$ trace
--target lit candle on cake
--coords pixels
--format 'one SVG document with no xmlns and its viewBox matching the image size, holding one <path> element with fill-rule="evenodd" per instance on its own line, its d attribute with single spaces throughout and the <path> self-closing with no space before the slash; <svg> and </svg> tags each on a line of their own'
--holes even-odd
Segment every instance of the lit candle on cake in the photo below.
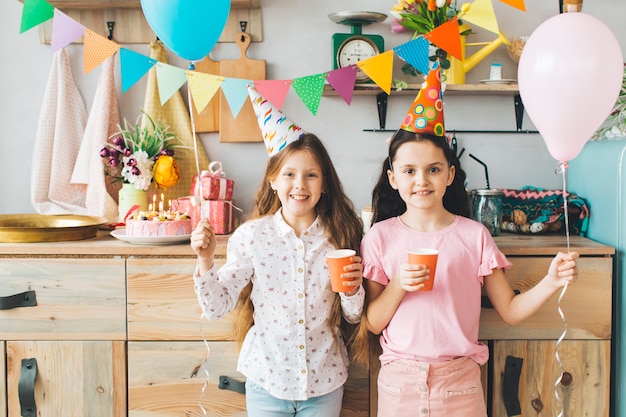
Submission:
<svg viewBox="0 0 626 417">
<path fill-rule="evenodd" d="M 159 203 L 159 212 L 160 214 L 163 213 L 164 194 L 162 193 L 161 192 L 161 197 Z"/>
</svg>

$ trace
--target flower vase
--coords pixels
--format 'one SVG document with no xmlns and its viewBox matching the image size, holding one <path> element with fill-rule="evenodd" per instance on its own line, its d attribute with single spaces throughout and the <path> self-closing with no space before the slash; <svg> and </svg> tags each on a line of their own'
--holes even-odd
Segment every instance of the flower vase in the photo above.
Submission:
<svg viewBox="0 0 626 417">
<path fill-rule="evenodd" d="M 119 204 L 118 209 L 120 222 L 124 222 L 126 216 L 128 212 L 133 206 L 138 205 L 141 211 L 148 211 L 148 191 L 135 188 L 134 184 L 124 183 L 122 187 L 119 191 Z"/>
</svg>

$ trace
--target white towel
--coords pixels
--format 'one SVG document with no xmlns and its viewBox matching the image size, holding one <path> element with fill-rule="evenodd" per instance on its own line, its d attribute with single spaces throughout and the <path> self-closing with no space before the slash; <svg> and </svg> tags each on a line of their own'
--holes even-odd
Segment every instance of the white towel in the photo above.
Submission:
<svg viewBox="0 0 626 417">
<path fill-rule="evenodd" d="M 114 77 L 114 64 L 115 54 L 100 65 L 101 70 L 96 91 L 85 130 L 80 151 L 76 160 L 71 180 L 72 184 L 82 184 L 86 186 L 86 214 L 93 216 L 101 217 L 110 223 L 118 220 L 117 194 L 121 186 L 120 182 L 112 183 L 110 177 L 105 177 L 103 158 L 99 154 L 101 149 L 117 131 L 120 121 Z"/>
<path fill-rule="evenodd" d="M 85 214 L 86 187 L 82 185 L 71 185 L 70 180 L 83 135 L 87 118 L 87 114 L 84 102 L 73 79 L 67 53 L 63 48 L 54 54 L 51 68 L 42 104 L 34 146 L 31 175 L 31 201 L 36 211 L 41 214 Z"/>
</svg>

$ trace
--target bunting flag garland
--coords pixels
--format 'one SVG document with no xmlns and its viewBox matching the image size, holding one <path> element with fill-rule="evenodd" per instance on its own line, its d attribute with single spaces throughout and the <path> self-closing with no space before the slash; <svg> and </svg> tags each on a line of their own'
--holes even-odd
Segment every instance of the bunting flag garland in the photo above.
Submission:
<svg viewBox="0 0 626 417">
<path fill-rule="evenodd" d="M 233 116 L 236 119 L 241 109 L 249 96 L 248 93 L 247 88 L 252 82 L 252 80 L 233 78 L 225 78 L 224 82 L 222 83 L 221 88 Z"/>
<path fill-rule="evenodd" d="M 54 17 L 54 7 L 44 0 L 24 0 L 23 12 L 21 17 L 20 34 L 25 32 L 34 27 Z"/>
<path fill-rule="evenodd" d="M 69 17 L 59 10 L 55 8 L 52 29 L 51 52 L 55 52 L 63 48 L 72 42 L 84 35 L 85 27 Z"/>
<path fill-rule="evenodd" d="M 463 16 L 463 20 L 473 24 L 496 34 L 499 34 L 499 30 L 493 7 L 491 0 L 474 0 L 469 9 Z"/>
<path fill-rule="evenodd" d="M 254 87 L 258 93 L 275 106 L 278 110 L 282 110 L 282 107 L 287 94 L 293 80 L 254 80 Z"/>
<path fill-rule="evenodd" d="M 292 87 L 297 94 L 314 116 L 316 116 L 323 91 L 327 73 L 322 73 L 303 77 L 295 78 L 292 83 Z"/>
<path fill-rule="evenodd" d="M 355 64 L 349 66 L 330 71 L 327 74 L 326 80 L 344 100 L 349 106 L 351 103 L 358 70 Z"/>
<path fill-rule="evenodd" d="M 500 0 L 500 2 L 516 8 L 520 10 L 525 12 L 526 10 L 524 0 Z"/>
<path fill-rule="evenodd" d="M 187 80 L 186 71 L 171 65 L 158 62 L 156 65 L 157 83 L 161 105 L 165 104 L 170 99 L 172 95 L 178 91 Z"/>
<path fill-rule="evenodd" d="M 462 50 L 459 31 L 458 18 L 454 17 L 445 23 L 437 27 L 432 31 L 425 35 L 425 38 L 457 59 L 461 61 L 463 60 L 462 54 Z"/>
<path fill-rule="evenodd" d="M 225 79 L 225 77 L 194 71 L 187 71 L 187 78 L 189 87 L 197 113 L 201 113 L 212 99 Z"/>
<path fill-rule="evenodd" d="M 121 72 L 125 75 L 122 78 L 122 92 L 126 92 L 131 87 L 149 71 L 157 62 L 156 60 L 122 47 L 120 54 L 120 60 Z"/>
<path fill-rule="evenodd" d="M 392 82 L 393 58 L 393 50 L 388 50 L 363 61 L 358 61 L 357 66 L 366 74 L 384 91 L 388 94 L 390 93 Z"/>
<path fill-rule="evenodd" d="M 96 33 L 88 29 L 85 29 L 84 34 L 84 73 L 87 74 L 98 66 L 108 58 L 116 53 L 121 47 L 116 43 L 103 37 Z"/>
<path fill-rule="evenodd" d="M 313 115 L 317 114 L 326 81 L 350 106 L 354 92 L 357 70 L 361 70 L 370 77 L 375 84 L 389 95 L 391 91 L 394 53 L 426 75 L 433 65 L 429 59 L 429 45 L 433 44 L 461 61 L 463 53 L 459 31 L 459 19 L 455 16 L 430 32 L 384 52 L 350 66 L 322 73 L 281 80 L 249 80 L 225 77 L 214 74 L 205 74 L 194 71 L 190 68 L 186 70 L 163 63 L 158 63 L 153 59 L 127 49 L 81 25 L 44 0 L 24 0 L 20 33 L 53 18 L 51 48 L 53 52 L 63 48 L 80 37 L 84 36 L 84 73 L 88 73 L 101 64 L 109 57 L 120 51 L 122 92 L 126 92 L 152 68 L 156 66 L 156 75 L 161 104 L 165 104 L 174 93 L 186 82 L 196 109 L 204 109 L 220 89 L 224 94 L 233 117 L 237 116 L 248 96 L 247 88 L 253 85 L 256 91 L 280 111 L 291 87 Z M 497 21 L 491 0 L 475 0 L 464 5 L 459 16 L 463 20 L 500 35 Z M 498 0 L 525 12 L 524 0 Z"/>
<path fill-rule="evenodd" d="M 410 64 L 423 74 L 427 74 L 430 69 L 430 62 L 428 56 L 428 54 L 430 43 L 423 35 L 406 43 L 393 48 L 393 50 L 401 59 Z"/>
</svg>

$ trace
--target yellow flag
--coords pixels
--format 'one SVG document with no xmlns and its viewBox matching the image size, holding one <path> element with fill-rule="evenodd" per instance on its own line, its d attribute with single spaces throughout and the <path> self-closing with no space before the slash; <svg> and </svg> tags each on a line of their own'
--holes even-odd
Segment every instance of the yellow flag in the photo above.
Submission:
<svg viewBox="0 0 626 417">
<path fill-rule="evenodd" d="M 197 113 L 201 113 L 214 96 L 225 79 L 225 77 L 194 71 L 187 71 L 188 86 L 190 89 Z"/>
<path fill-rule="evenodd" d="M 390 94 L 392 81 L 393 59 L 393 50 L 389 50 L 375 56 L 362 61 L 357 62 L 357 66 L 366 74 L 384 91 L 388 94 Z"/>
<path fill-rule="evenodd" d="M 466 21 L 494 33 L 499 34 L 499 30 L 497 21 L 491 0 L 475 0 L 473 3 L 469 4 L 469 10 L 460 17 L 463 21 Z"/>
</svg>

